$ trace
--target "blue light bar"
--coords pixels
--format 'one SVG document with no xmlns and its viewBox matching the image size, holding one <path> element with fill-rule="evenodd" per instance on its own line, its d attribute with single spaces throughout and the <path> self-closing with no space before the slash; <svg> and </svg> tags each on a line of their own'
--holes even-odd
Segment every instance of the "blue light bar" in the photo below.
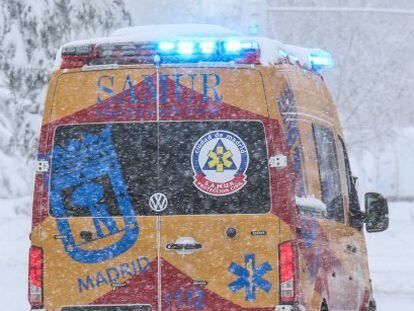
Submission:
<svg viewBox="0 0 414 311">
<path fill-rule="evenodd" d="M 259 45 L 256 41 L 248 40 L 241 40 L 230 38 L 224 40 L 209 38 L 200 38 L 193 39 L 187 38 L 183 39 L 163 41 L 159 41 L 154 47 L 159 54 L 163 62 L 181 63 L 186 62 L 224 62 L 235 61 L 238 63 L 259 63 L 259 55 L 260 57 Z"/>
<path fill-rule="evenodd" d="M 316 71 L 322 71 L 326 69 L 329 69 L 333 67 L 334 63 L 332 55 L 328 52 L 323 50 L 318 50 L 309 53 L 309 62 L 312 69 Z"/>
<path fill-rule="evenodd" d="M 228 41 L 224 43 L 224 48 L 227 53 L 237 53 L 242 49 L 242 45 L 240 41 Z"/>
<path fill-rule="evenodd" d="M 160 42 L 158 45 L 159 50 L 163 52 L 170 52 L 174 50 L 175 46 L 176 45 L 172 42 L 168 41 L 163 41 L 165 42 Z"/>
<path fill-rule="evenodd" d="M 191 55 L 194 51 L 194 43 L 192 42 L 187 41 L 183 41 L 178 43 L 178 53 L 187 55 Z"/>
<path fill-rule="evenodd" d="M 200 50 L 205 54 L 210 54 L 214 52 L 216 48 L 216 43 L 212 41 L 204 41 L 199 44 Z"/>
<path fill-rule="evenodd" d="M 259 47 L 257 42 L 253 41 L 244 41 L 246 42 L 241 42 L 241 49 L 248 50 L 258 50 Z"/>
</svg>

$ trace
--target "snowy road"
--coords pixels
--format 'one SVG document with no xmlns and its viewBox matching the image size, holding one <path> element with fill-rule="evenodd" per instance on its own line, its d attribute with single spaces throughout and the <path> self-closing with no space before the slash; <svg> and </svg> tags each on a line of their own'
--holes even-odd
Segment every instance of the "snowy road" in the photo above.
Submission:
<svg viewBox="0 0 414 311">
<path fill-rule="evenodd" d="M 395 203 L 390 205 L 390 228 L 382 233 L 366 234 L 368 244 L 369 260 L 375 295 L 379 311 L 410 310 L 414 304 L 414 203 Z M 0 217 L 0 247 L 1 251 L 0 260 L 0 270 L 3 282 L 0 282 L 0 310 L 17 311 L 29 310 L 27 302 L 27 262 L 26 262 L 29 243 L 28 235 L 31 221 L 25 216 Z M 5 210 L 11 211 L 13 207 L 9 202 L 0 200 L 0 206 Z"/>
<path fill-rule="evenodd" d="M 0 310 L 15 311 L 23 311 L 30 310 L 27 300 L 27 261 L 29 246 L 29 237 L 31 222 L 30 218 L 25 215 L 15 216 L 21 208 L 25 208 L 30 211 L 31 197 L 24 197 L 24 198 L 13 200 L 0 200 L 0 207 L 2 211 L 0 219 L 0 274 L 4 282 L 0 282 Z"/>
<path fill-rule="evenodd" d="M 375 296 L 379 311 L 406 310 L 414 310 L 414 203 L 394 203 L 390 205 L 390 227 L 386 232 L 366 234 L 368 246 L 369 261 Z"/>
</svg>

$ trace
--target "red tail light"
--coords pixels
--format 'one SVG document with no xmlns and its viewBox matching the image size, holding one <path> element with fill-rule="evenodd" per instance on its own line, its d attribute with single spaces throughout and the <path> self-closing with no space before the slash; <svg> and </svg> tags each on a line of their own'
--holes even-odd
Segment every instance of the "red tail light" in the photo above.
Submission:
<svg viewBox="0 0 414 311">
<path fill-rule="evenodd" d="M 296 263 L 297 259 L 296 252 L 294 245 L 292 241 L 288 241 L 283 243 L 279 244 L 279 265 L 280 301 L 282 303 L 293 303 L 295 299 L 295 277 L 296 279 L 295 273 Z"/>
<path fill-rule="evenodd" d="M 35 246 L 31 246 L 29 254 L 29 286 L 28 290 L 29 302 L 32 307 L 42 307 L 43 303 L 43 253 L 42 249 Z"/>
</svg>

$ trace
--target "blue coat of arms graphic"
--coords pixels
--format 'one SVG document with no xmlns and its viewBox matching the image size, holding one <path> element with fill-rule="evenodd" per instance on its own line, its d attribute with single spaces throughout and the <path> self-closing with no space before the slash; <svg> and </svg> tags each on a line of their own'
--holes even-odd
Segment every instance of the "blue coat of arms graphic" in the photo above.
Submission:
<svg viewBox="0 0 414 311">
<path fill-rule="evenodd" d="M 112 142 L 111 131 L 111 126 L 107 126 L 98 134 L 84 133 L 80 139 L 71 139 L 62 146 L 55 146 L 53 150 L 52 171 L 50 201 L 52 215 L 56 217 L 58 230 L 63 238 L 63 246 L 68 255 L 76 261 L 84 263 L 95 263 L 109 260 L 129 250 L 138 239 L 139 229 L 118 161 L 116 152 Z M 70 224 L 68 212 L 70 208 L 79 208 L 87 211 L 87 217 L 91 217 L 93 221 L 94 233 L 80 241 L 75 239 Z M 98 249 L 91 247 L 93 242 L 104 239 L 109 236 L 119 236 L 118 240 L 114 243 Z M 108 210 L 114 207 L 108 205 L 113 205 L 118 209 L 118 213 L 123 219 L 123 227 L 119 226 Z M 112 198 L 112 204 L 108 204 L 107 196 Z"/>
</svg>

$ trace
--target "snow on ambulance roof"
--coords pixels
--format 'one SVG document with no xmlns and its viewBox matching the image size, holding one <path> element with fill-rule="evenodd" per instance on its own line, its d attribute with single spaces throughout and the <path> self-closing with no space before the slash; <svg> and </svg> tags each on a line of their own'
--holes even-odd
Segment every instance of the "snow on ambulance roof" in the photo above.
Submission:
<svg viewBox="0 0 414 311">
<path fill-rule="evenodd" d="M 137 26 L 118 29 L 111 34 L 111 37 L 134 37 L 139 40 L 145 41 L 183 37 L 212 37 L 235 36 L 239 36 L 242 34 L 222 26 L 207 24 L 165 24 L 163 25 L 155 25 Z"/>
<path fill-rule="evenodd" d="M 127 64 L 124 58 L 128 58 L 129 64 L 133 64 L 134 57 L 143 63 L 153 62 L 155 55 L 160 55 L 163 61 L 167 63 L 179 62 L 184 63 L 188 62 L 192 63 L 203 62 L 215 63 L 220 62 L 233 62 L 241 64 L 253 64 L 272 65 L 284 62 L 288 62 L 292 64 L 297 64 L 309 70 L 319 72 L 333 67 L 333 59 L 329 53 L 320 49 L 308 49 L 284 44 L 276 40 L 264 37 L 251 37 L 218 25 L 202 24 L 168 24 L 162 25 L 139 26 L 124 28 L 115 31 L 111 36 L 71 42 L 62 46 L 57 55 L 55 68 L 74 68 L 92 64 L 110 64 L 107 62 L 112 60 L 112 64 Z M 101 60 L 101 62 L 89 62 L 92 58 Z M 102 55 L 108 59 L 102 63 Z M 96 56 L 96 48 L 101 51 Z"/>
</svg>

